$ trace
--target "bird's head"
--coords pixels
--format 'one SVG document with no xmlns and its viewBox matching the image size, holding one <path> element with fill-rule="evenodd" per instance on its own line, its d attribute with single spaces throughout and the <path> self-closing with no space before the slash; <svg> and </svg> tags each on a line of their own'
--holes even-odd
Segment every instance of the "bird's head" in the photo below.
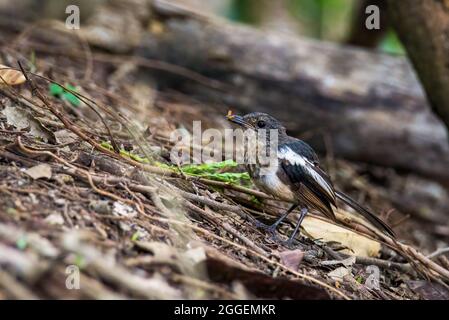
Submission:
<svg viewBox="0 0 449 320">
<path fill-rule="evenodd" d="M 271 129 L 277 130 L 281 133 L 285 133 L 285 128 L 278 120 L 271 116 L 265 113 L 255 112 L 247 114 L 243 116 L 235 115 L 230 111 L 227 116 L 228 120 L 239 125 L 245 129 L 251 129 L 256 131 L 261 130 L 273 130 Z"/>
</svg>

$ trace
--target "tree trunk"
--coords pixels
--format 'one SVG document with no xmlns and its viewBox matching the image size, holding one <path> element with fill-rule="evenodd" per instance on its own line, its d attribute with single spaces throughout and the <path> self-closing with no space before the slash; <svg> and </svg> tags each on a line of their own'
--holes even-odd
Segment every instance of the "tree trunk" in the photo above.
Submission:
<svg viewBox="0 0 449 320">
<path fill-rule="evenodd" d="M 449 129 L 449 1 L 445 0 L 404 0 L 398 1 L 394 0 L 389 2 L 389 7 L 391 19 L 408 53 L 420 79 L 425 89 L 433 110 L 442 120 Z"/>
<path fill-rule="evenodd" d="M 359 2 L 357 9 L 356 15 L 352 23 L 350 36 L 347 40 L 348 44 L 360 46 L 370 48 L 375 48 L 386 34 L 390 25 L 387 12 L 387 0 L 363 0 Z M 380 12 L 380 29 L 375 29 L 371 30 L 367 29 L 365 23 L 367 18 L 366 9 L 370 5 L 375 5 L 379 8 Z"/>
</svg>

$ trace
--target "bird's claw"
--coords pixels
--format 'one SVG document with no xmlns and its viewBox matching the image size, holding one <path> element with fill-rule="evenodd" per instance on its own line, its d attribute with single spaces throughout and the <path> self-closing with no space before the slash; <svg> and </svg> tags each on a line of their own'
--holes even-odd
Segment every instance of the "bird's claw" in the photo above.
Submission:
<svg viewBox="0 0 449 320">
<path fill-rule="evenodd" d="M 275 243 L 279 243 L 282 242 L 282 241 L 275 232 L 272 232 L 269 238 L 269 240 L 275 242 Z"/>
<path fill-rule="evenodd" d="M 262 229 L 267 232 L 271 234 L 275 234 L 277 225 L 276 224 L 268 225 L 258 221 L 257 220 L 255 224 L 256 228 Z"/>
<path fill-rule="evenodd" d="M 256 220 L 254 223 L 256 228 L 265 229 L 266 229 L 270 226 L 268 225 Z"/>
<path fill-rule="evenodd" d="M 268 239 L 274 242 L 278 242 L 277 243 L 281 242 L 281 241 L 276 233 L 277 225 L 277 224 L 268 225 L 258 221 L 256 221 L 256 224 L 255 224 L 257 228 L 261 229 L 270 234 L 270 236 Z"/>
<path fill-rule="evenodd" d="M 290 249 L 290 250 L 295 248 L 295 244 L 294 243 L 295 239 L 293 239 L 289 238 L 289 239 L 285 241 L 281 241 L 280 244 L 285 247 L 289 249 Z"/>
</svg>

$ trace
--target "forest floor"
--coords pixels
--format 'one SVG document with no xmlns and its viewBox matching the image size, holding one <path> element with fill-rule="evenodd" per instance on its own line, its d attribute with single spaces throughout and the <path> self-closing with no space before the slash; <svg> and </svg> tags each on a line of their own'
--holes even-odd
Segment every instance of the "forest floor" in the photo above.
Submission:
<svg viewBox="0 0 449 320">
<path fill-rule="evenodd" d="M 386 187 L 372 176 L 400 179 L 399 175 L 386 169 L 334 159 L 330 152 L 322 159 L 337 186 L 372 208 L 394 227 L 398 241 L 387 238 L 344 209 L 338 210 L 339 226 L 314 213 L 304 221 L 304 236 L 298 237 L 295 248 L 286 248 L 255 227 L 254 220 L 272 221 L 288 204 L 270 199 L 247 181 L 241 167 L 222 163 L 216 166 L 182 168 L 170 162 L 171 132 L 178 128 L 191 129 L 193 120 L 201 120 L 204 127 L 226 128 L 226 106 L 221 114 L 208 114 L 193 98 L 174 91 L 157 89 L 157 84 L 144 73 L 161 66 L 151 62 L 94 51 L 83 45 L 75 51 L 57 43 L 36 43 L 24 33 L 3 33 L 0 63 L 17 69 L 20 60 L 29 80 L 17 86 L 0 85 L 0 298 L 59 298 L 237 299 L 258 298 L 324 299 L 448 299 L 449 262 L 439 251 L 431 255 L 439 239 L 431 234 L 419 237 L 412 231 L 423 227 L 422 221 L 398 210 L 384 194 Z M 280 227 L 281 237 L 287 237 L 293 229 L 296 214 Z"/>
</svg>

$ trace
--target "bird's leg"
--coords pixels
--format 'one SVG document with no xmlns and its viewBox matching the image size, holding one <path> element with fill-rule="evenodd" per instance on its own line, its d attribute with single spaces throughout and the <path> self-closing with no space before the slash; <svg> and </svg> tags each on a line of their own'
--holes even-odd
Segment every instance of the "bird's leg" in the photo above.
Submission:
<svg viewBox="0 0 449 320">
<path fill-rule="evenodd" d="M 293 204 L 276 222 L 271 225 L 267 225 L 260 222 L 257 222 L 256 227 L 263 229 L 272 234 L 273 238 L 276 238 L 275 233 L 278 226 L 298 205 L 299 204 Z"/>
<path fill-rule="evenodd" d="M 300 214 L 297 223 L 293 232 L 289 238 L 285 243 L 285 245 L 289 248 L 291 248 L 293 244 L 294 239 L 298 232 L 302 222 L 308 211 L 308 209 L 306 208 L 302 208 L 300 212 Z"/>
</svg>

